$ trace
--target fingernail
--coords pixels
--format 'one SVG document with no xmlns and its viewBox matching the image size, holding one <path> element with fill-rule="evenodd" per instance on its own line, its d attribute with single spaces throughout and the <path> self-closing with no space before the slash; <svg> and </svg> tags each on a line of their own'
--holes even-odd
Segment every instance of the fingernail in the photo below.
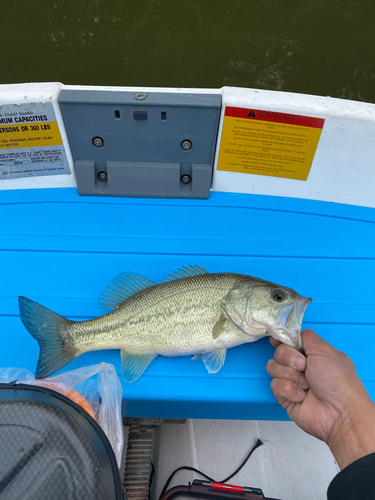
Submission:
<svg viewBox="0 0 375 500">
<path fill-rule="evenodd" d="M 307 389 L 309 388 L 309 384 L 308 384 L 307 380 L 304 375 L 301 375 L 299 384 L 303 389 Z"/>
<path fill-rule="evenodd" d="M 297 392 L 299 398 L 304 398 L 306 395 L 305 391 L 299 388 L 298 390 L 298 394 Z"/>
<path fill-rule="evenodd" d="M 301 370 L 305 368 L 306 361 L 303 357 L 298 355 L 294 355 L 291 360 L 291 366 L 296 369 Z"/>
</svg>

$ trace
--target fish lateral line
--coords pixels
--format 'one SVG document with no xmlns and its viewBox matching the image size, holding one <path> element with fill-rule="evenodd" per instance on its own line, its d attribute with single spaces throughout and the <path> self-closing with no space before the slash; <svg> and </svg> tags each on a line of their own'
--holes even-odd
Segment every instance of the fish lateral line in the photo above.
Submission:
<svg viewBox="0 0 375 500">
<path fill-rule="evenodd" d="M 225 363 L 227 349 L 242 344 L 256 341 L 269 334 L 291 347 L 300 348 L 300 334 L 303 315 L 311 299 L 302 296 L 290 288 L 246 275 L 231 273 L 210 273 L 198 266 L 189 266 L 181 269 L 158 283 L 151 281 L 137 273 L 125 272 L 117 276 L 103 292 L 99 302 L 113 310 L 101 316 L 83 321 L 70 320 L 25 297 L 19 297 L 20 318 L 28 332 L 38 341 L 40 352 L 36 373 L 37 378 L 48 377 L 68 364 L 83 352 L 112 349 L 119 349 L 121 353 L 121 370 L 124 378 L 128 383 L 139 379 L 158 354 L 168 357 L 194 355 L 193 360 L 201 357 L 209 373 L 217 373 Z"/>
</svg>

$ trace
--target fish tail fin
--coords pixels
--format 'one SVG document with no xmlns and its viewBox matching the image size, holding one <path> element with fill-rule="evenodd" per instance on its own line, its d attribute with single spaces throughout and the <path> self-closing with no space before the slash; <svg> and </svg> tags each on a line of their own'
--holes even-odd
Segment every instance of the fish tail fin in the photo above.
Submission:
<svg viewBox="0 0 375 500">
<path fill-rule="evenodd" d="M 21 320 L 28 331 L 39 342 L 40 353 L 36 371 L 36 378 L 44 378 L 51 375 L 76 358 L 78 354 L 77 350 L 68 331 L 68 326 L 74 322 L 69 320 L 39 304 L 25 297 L 19 297 L 19 307 Z"/>
</svg>

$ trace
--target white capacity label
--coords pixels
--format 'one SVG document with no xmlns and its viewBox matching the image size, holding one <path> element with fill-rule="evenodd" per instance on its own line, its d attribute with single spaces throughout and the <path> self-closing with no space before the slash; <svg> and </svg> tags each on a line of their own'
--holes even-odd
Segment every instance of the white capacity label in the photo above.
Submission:
<svg viewBox="0 0 375 500">
<path fill-rule="evenodd" d="M 9 104 L 0 106 L 0 180 L 21 177 L 55 175 L 70 173 L 67 158 L 53 108 L 52 103 L 37 103 Z"/>
</svg>

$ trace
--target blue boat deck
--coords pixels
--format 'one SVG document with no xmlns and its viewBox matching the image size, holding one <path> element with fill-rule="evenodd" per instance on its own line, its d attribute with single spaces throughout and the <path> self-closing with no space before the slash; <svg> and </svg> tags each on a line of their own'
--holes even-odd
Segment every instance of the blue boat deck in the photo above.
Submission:
<svg viewBox="0 0 375 500">
<path fill-rule="evenodd" d="M 372 283 L 375 272 L 375 209 L 315 201 L 265 196 L 211 192 L 209 200 L 180 200 L 80 197 L 75 188 L 2 191 L 0 195 L 0 247 L 2 259 L 2 278 L 0 282 L 0 366 L 24 367 L 34 373 L 40 349 L 20 321 L 17 296 L 26 296 L 71 319 L 84 320 L 106 313 L 97 303 L 101 292 L 118 273 L 129 270 L 158 281 L 185 265 L 198 265 L 210 272 L 231 272 L 247 274 L 288 286 L 313 299 L 305 314 L 303 328 L 311 328 L 336 347 L 346 352 L 355 362 L 358 373 L 371 397 L 375 400 L 375 376 L 373 364 L 375 288 Z M 189 357 L 165 358 L 158 356 L 139 380 L 130 385 L 123 382 L 123 415 L 146 417 L 284 420 L 288 416 L 276 402 L 270 390 L 270 379 L 264 367 L 274 353 L 267 338 L 228 351 L 225 364 L 217 374 L 208 374 L 201 360 L 191 361 Z M 104 361 L 114 364 L 120 375 L 120 352 L 114 350 L 86 353 L 67 366 L 63 371 Z"/>
</svg>

